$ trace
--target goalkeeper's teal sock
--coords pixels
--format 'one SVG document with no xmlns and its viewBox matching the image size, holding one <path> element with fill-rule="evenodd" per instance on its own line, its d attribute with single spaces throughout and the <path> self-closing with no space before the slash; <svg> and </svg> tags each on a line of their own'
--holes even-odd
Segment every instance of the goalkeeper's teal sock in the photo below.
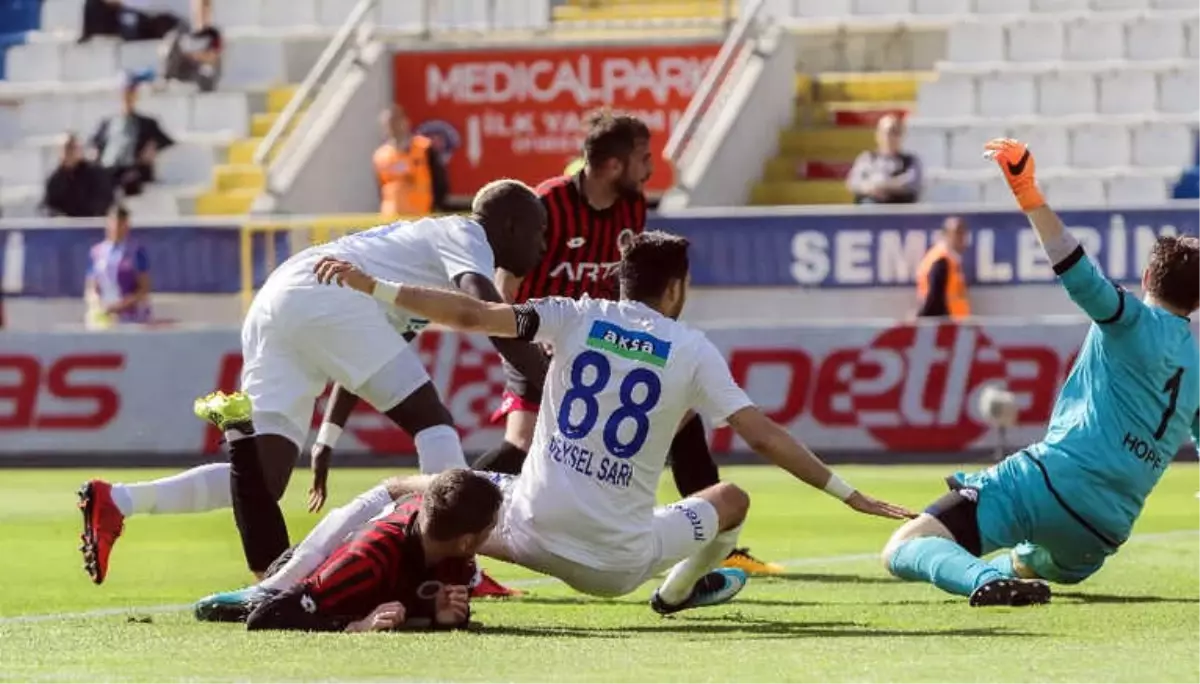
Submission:
<svg viewBox="0 0 1200 684">
<path fill-rule="evenodd" d="M 888 569 L 897 577 L 912 581 L 928 581 L 946 592 L 969 597 L 975 589 L 989 582 L 1004 578 L 997 569 L 973 555 L 954 541 L 939 537 L 924 537 L 906 541 L 892 554 Z"/>
<path fill-rule="evenodd" d="M 1008 550 L 998 556 L 990 560 L 989 564 L 999 572 L 1006 578 L 1017 578 L 1018 576 L 1014 568 L 1012 553 Z"/>
</svg>

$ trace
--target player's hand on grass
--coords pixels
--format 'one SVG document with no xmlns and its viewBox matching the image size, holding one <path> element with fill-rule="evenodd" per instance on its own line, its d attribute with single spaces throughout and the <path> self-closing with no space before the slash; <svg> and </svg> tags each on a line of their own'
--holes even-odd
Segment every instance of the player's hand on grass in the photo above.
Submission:
<svg viewBox="0 0 1200 684">
<path fill-rule="evenodd" d="M 346 632 L 352 632 L 386 631 L 397 628 L 404 623 L 406 614 L 404 606 L 399 602 L 389 602 L 379 606 L 370 613 L 366 618 L 352 623 L 347 627 Z"/>
<path fill-rule="evenodd" d="M 844 502 L 849 507 L 861 513 L 892 519 L 911 519 L 916 517 L 915 513 L 904 507 L 873 498 L 855 490 Z"/>
<path fill-rule="evenodd" d="M 314 268 L 314 272 L 317 276 L 318 282 L 325 284 L 335 283 L 339 286 L 351 288 L 367 294 L 372 294 L 375 287 L 375 279 L 365 273 L 352 263 L 332 257 L 323 257 Z"/>
<path fill-rule="evenodd" d="M 439 590 L 435 598 L 435 620 L 437 624 L 444 626 L 455 626 L 466 622 L 469 615 L 469 591 L 466 586 L 458 585 L 445 585 Z"/>
<path fill-rule="evenodd" d="M 992 140 L 985 144 L 984 158 L 997 163 L 1022 210 L 1027 212 L 1045 206 L 1045 201 L 1035 179 L 1035 160 L 1027 145 L 1016 140 L 1004 138 Z"/>
<path fill-rule="evenodd" d="M 326 445 L 314 444 L 311 453 L 311 465 L 313 480 L 308 492 L 308 512 L 313 513 L 319 512 L 323 507 L 327 498 L 327 481 L 332 453 L 332 448 Z"/>
</svg>

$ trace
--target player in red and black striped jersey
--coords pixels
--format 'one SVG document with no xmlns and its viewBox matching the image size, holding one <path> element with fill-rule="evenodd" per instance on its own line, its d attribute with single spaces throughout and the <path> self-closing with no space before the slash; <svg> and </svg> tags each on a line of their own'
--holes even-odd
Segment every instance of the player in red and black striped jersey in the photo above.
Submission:
<svg viewBox="0 0 1200 684">
<path fill-rule="evenodd" d="M 450 628 L 465 626 L 469 619 L 469 585 L 475 574 L 474 554 L 493 531 L 503 497 L 492 481 L 461 468 L 434 475 L 425 492 L 400 499 L 390 513 L 376 519 L 341 545 L 300 584 L 266 599 L 254 609 L 247 620 L 248 629 L 290 629 L 312 631 L 373 631 L 419 626 Z"/>
<path fill-rule="evenodd" d="M 617 299 L 617 271 L 624 242 L 645 229 L 648 205 L 643 189 L 653 170 L 649 127 L 635 116 L 601 111 L 591 115 L 584 145 L 584 167 L 577 173 L 544 181 L 536 190 L 549 215 L 545 251 L 542 261 L 523 280 L 499 270 L 498 283 L 507 302 L 520 303 L 529 299 L 553 296 Z M 544 372 L 537 378 L 527 377 L 505 362 L 506 386 L 502 402 L 493 419 L 506 419 L 505 441 L 472 464 L 475 469 L 518 474 L 531 443 L 541 397 Z M 719 483 L 719 471 L 708 448 L 705 430 L 699 416 L 692 415 L 681 427 L 669 453 L 673 475 L 680 494 L 686 497 Z M 758 574 L 778 574 L 783 567 L 760 561 L 740 547 L 731 554 L 726 565 Z"/>
</svg>

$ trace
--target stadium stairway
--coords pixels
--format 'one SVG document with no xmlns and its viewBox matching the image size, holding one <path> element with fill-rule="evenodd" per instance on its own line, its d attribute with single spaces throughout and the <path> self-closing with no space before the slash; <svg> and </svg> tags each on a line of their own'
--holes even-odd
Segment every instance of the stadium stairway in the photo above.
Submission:
<svg viewBox="0 0 1200 684">
<path fill-rule="evenodd" d="M 227 149 L 225 163 L 214 166 L 211 188 L 195 200 L 195 213 L 202 215 L 240 215 L 249 213 L 253 203 L 265 188 L 265 174 L 263 168 L 252 162 L 256 150 L 296 92 L 297 85 L 271 87 L 267 92 L 265 100 L 266 111 L 252 114 L 250 124 L 250 137 L 234 140 Z"/>
<path fill-rule="evenodd" d="M 750 203 L 758 205 L 838 204 L 851 202 L 852 198 L 843 181 L 857 154 L 874 148 L 874 130 L 879 117 L 889 113 L 905 116 L 915 102 L 919 85 L 930 77 L 922 72 L 879 72 L 875 73 L 825 73 L 815 77 L 798 72 L 796 82 L 797 100 L 795 120 L 791 128 L 781 131 L 777 156 L 767 161 L 762 179 L 753 189 Z"/>
<path fill-rule="evenodd" d="M 553 8 L 553 17 L 556 22 L 643 22 L 649 20 L 710 19 L 719 20 L 724 18 L 726 0 L 569 0 Z"/>
</svg>

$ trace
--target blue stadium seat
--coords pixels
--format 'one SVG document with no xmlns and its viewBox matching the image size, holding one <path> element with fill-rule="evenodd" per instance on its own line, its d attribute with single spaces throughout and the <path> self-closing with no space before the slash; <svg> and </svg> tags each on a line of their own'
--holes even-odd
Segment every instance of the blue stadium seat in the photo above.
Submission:
<svg viewBox="0 0 1200 684">
<path fill-rule="evenodd" d="M 24 44 L 27 31 L 37 30 L 40 25 L 41 0 L 8 0 L 0 4 L 0 79 L 6 78 L 5 62 L 4 58 L 10 46 Z"/>
</svg>

